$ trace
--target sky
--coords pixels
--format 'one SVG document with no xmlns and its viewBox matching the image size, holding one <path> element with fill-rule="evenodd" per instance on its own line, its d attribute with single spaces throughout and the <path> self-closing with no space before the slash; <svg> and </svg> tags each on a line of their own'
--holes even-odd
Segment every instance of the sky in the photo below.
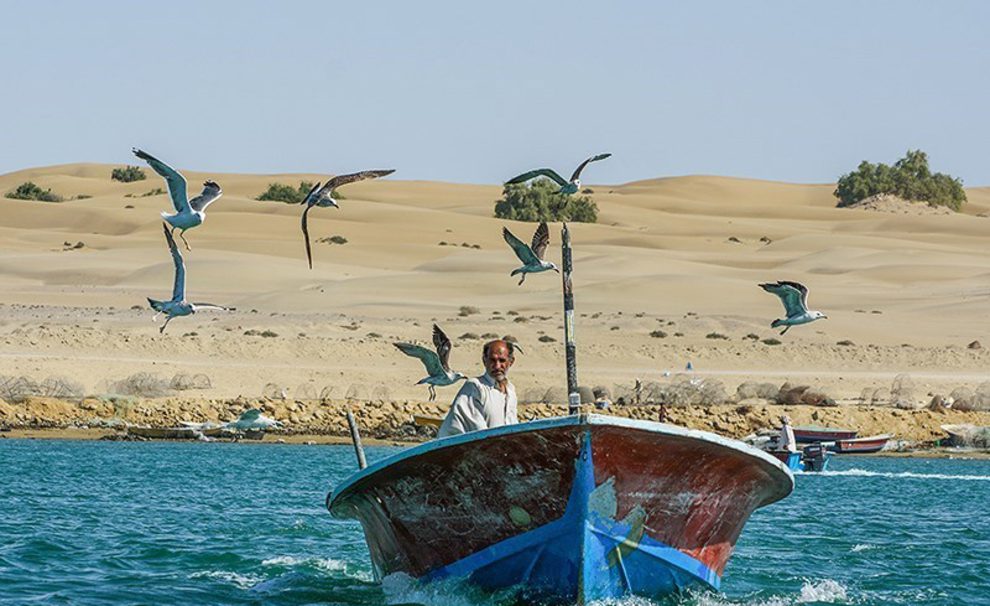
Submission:
<svg viewBox="0 0 990 606">
<path fill-rule="evenodd" d="M 77 162 L 138 163 L 129 150 L 139 146 L 176 167 L 208 172 L 333 174 L 373 168 L 396 168 L 395 179 L 498 183 L 528 169 L 547 166 L 567 175 L 586 156 L 609 151 L 614 157 L 591 166 L 582 177 L 586 183 L 614 184 L 668 176 L 707 174 L 807 183 L 832 182 L 863 160 L 893 163 L 910 148 L 927 151 L 932 169 L 962 178 L 966 186 L 990 185 L 990 36 L 990 1 L 845 0 L 805 1 L 493 2 L 438 1 L 354 2 L 217 0 L 205 2 L 73 2 L 0 0 L 0 75 L 0 174 L 31 167 Z"/>
</svg>

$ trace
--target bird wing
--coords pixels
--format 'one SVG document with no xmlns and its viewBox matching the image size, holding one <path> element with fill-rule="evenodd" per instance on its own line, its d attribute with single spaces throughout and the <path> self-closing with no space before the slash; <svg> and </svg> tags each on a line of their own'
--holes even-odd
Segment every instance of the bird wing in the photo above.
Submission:
<svg viewBox="0 0 990 606">
<path fill-rule="evenodd" d="M 513 235 L 507 228 L 503 227 L 503 238 L 510 246 L 514 251 L 516 255 L 524 265 L 539 265 L 540 259 L 536 256 L 531 247 Z"/>
<path fill-rule="evenodd" d="M 521 174 L 507 181 L 506 184 L 515 184 L 522 183 L 534 178 L 541 176 L 550 178 L 562 187 L 568 184 L 568 181 L 564 180 L 560 175 L 553 170 L 548 168 L 541 168 Z"/>
<path fill-rule="evenodd" d="M 768 283 L 760 284 L 761 288 L 779 297 L 784 306 L 787 317 L 792 317 L 805 313 L 808 309 L 804 306 L 802 291 L 806 292 L 807 289 L 798 283 L 777 281 L 777 283 Z"/>
<path fill-rule="evenodd" d="M 187 186 L 185 178 L 178 172 L 166 164 L 142 150 L 136 148 L 131 150 L 138 157 L 147 161 L 152 168 L 161 176 L 165 179 L 171 200 L 176 211 L 181 213 L 189 211 L 189 203 L 187 195 Z"/>
<path fill-rule="evenodd" d="M 184 300 L 185 278 L 185 271 L 184 262 L 180 252 L 171 234 L 167 224 L 163 224 L 163 229 L 173 260 L 175 268 L 175 276 L 174 280 L 172 301 L 178 302 Z"/>
<path fill-rule="evenodd" d="M 311 199 L 315 202 L 314 194 L 321 186 L 321 182 L 318 181 L 312 186 L 310 190 L 304 198 L 301 203 L 304 204 L 309 204 Z"/>
<path fill-rule="evenodd" d="M 808 294 L 808 289 L 803 285 L 799 283 L 791 281 L 778 281 L 779 284 L 788 286 L 798 291 L 801 295 L 800 304 L 804 311 L 808 310 L 807 302 Z"/>
<path fill-rule="evenodd" d="M 578 179 L 582 171 L 586 165 L 592 162 L 603 160 L 611 156 L 611 153 L 605 153 L 603 154 L 599 154 L 588 158 L 581 163 L 577 168 L 572 175 L 571 180 L 572 182 Z"/>
<path fill-rule="evenodd" d="M 350 174 L 338 175 L 329 179 L 320 190 L 318 194 L 330 193 L 337 188 L 353 182 L 386 176 L 395 172 L 395 169 L 384 169 L 382 170 L 368 170 Z"/>
<path fill-rule="evenodd" d="M 433 340 L 440 363 L 444 370 L 449 372 L 450 368 L 449 363 L 449 355 L 451 348 L 451 341 L 444 332 L 440 329 L 438 325 L 433 324 Z"/>
<path fill-rule="evenodd" d="M 308 263 L 309 263 L 309 268 L 312 269 L 312 262 L 310 238 L 308 230 L 307 216 L 309 211 L 314 206 L 307 206 L 302 215 L 301 224 L 302 231 L 304 235 L 304 239 Z"/>
<path fill-rule="evenodd" d="M 415 344 L 397 342 L 392 344 L 406 355 L 420 359 L 430 376 L 441 376 L 446 374 L 437 352 Z"/>
<path fill-rule="evenodd" d="M 546 222 L 541 222 L 534 234 L 531 247 L 532 251 L 538 259 L 542 260 L 550 241 L 548 227 Z"/>
<path fill-rule="evenodd" d="M 204 210 L 213 202 L 222 196 L 222 189 L 215 181 L 205 181 L 202 193 L 188 202 L 193 210 L 198 212 Z"/>
</svg>

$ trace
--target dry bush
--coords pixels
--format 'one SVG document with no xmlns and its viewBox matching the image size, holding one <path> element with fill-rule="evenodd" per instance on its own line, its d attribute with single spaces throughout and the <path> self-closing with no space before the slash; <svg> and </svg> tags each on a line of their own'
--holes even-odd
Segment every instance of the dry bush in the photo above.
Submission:
<svg viewBox="0 0 990 606">
<path fill-rule="evenodd" d="M 761 399 L 770 401 L 774 401 L 780 389 L 774 383 L 748 382 L 744 382 L 737 387 L 736 396 L 737 400 L 754 399 Z"/>
<path fill-rule="evenodd" d="M 293 393 L 294 399 L 304 401 L 312 401 L 317 399 L 317 395 L 315 386 L 309 383 L 305 383 L 298 386 Z"/>
<path fill-rule="evenodd" d="M 147 372 L 139 372 L 120 380 L 109 382 L 108 391 L 113 394 L 137 397 L 144 397 L 148 398 L 163 397 L 173 393 L 169 381 Z"/>
<path fill-rule="evenodd" d="M 362 384 L 351 384 L 347 390 L 345 397 L 348 400 L 367 400 L 367 390 Z"/>
<path fill-rule="evenodd" d="M 903 373 L 897 375 L 892 384 L 890 391 L 890 405 L 896 408 L 905 409 L 914 409 L 919 407 L 919 403 L 915 397 L 915 386 L 913 381 L 909 375 Z"/>
<path fill-rule="evenodd" d="M 267 399 L 276 400 L 283 400 L 287 398 L 287 389 L 284 387 L 275 383 L 267 383 L 262 390 L 262 397 Z"/>
<path fill-rule="evenodd" d="M 170 388 L 177 391 L 182 391 L 196 389 L 208 389 L 212 387 L 212 383 L 210 379 L 207 375 L 201 373 L 193 375 L 182 373 L 178 373 L 172 377 L 170 384 Z"/>
<path fill-rule="evenodd" d="M 653 405 L 664 404 L 675 407 L 702 406 L 725 403 L 730 400 L 724 386 L 720 381 L 680 375 L 674 377 L 669 383 L 649 382 L 642 385 L 640 393 L 640 404 Z M 617 386 L 616 392 L 625 402 L 636 402 L 636 390 L 634 386 Z"/>
</svg>

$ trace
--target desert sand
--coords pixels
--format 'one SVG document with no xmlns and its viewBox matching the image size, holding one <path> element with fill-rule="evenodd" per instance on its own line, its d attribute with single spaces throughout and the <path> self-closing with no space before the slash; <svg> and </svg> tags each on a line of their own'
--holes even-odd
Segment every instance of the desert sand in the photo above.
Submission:
<svg viewBox="0 0 990 606">
<path fill-rule="evenodd" d="M 299 226 L 301 207 L 253 199 L 270 184 L 321 180 L 326 174 L 244 175 L 184 171 L 193 192 L 207 178 L 220 182 L 225 195 L 208 209 L 207 222 L 186 234 L 193 250 L 186 253 L 188 299 L 236 306 L 235 313 L 202 313 L 174 320 L 160 336 L 145 297 L 169 298 L 174 271 L 161 232 L 160 210 L 171 210 L 167 195 L 141 196 L 165 183 L 147 168 L 148 180 L 125 184 L 110 180 L 111 165 L 73 164 L 24 170 L 0 176 L 0 193 L 29 180 L 68 198 L 62 204 L 0 198 L 0 376 L 69 379 L 91 396 L 111 392 L 113 382 L 142 371 L 167 379 L 176 374 L 206 374 L 210 388 L 181 392 L 184 399 L 252 401 L 274 392 L 291 400 L 319 397 L 351 401 L 422 402 L 428 392 L 414 383 L 425 374 L 418 362 L 394 350 L 393 340 L 429 342 L 431 323 L 438 322 L 454 341 L 451 366 L 468 374 L 481 374 L 480 351 L 484 335 L 513 335 L 524 348 L 510 374 L 523 401 L 541 400 L 565 384 L 560 277 L 552 272 L 530 276 L 521 288 L 508 274 L 518 263 L 500 236 L 503 224 L 526 240 L 536 226 L 491 217 L 502 186 L 406 181 L 395 178 L 346 186 L 340 209 L 314 209 L 309 218 L 313 239 L 341 235 L 347 244 L 314 243 L 314 270 L 308 270 Z M 971 188 L 962 214 L 900 214 L 836 208 L 831 184 L 793 184 L 707 176 L 685 176 L 590 187 L 600 211 L 598 224 L 572 224 L 579 382 L 626 393 L 634 380 L 665 382 L 691 362 L 694 375 L 720 381 L 730 395 L 745 380 L 807 384 L 852 407 L 866 394 L 880 405 L 898 374 L 909 376 L 906 397 L 920 405 L 963 386 L 975 390 L 990 379 L 990 261 L 985 241 L 990 228 L 990 188 Z M 810 305 L 830 317 L 779 336 L 768 325 L 783 312 L 777 299 L 758 288 L 759 281 L 794 279 L 810 287 Z M 560 224 L 552 225 L 549 259 L 559 263 Z M 450 401 L 455 389 L 442 387 L 438 404 Z"/>
</svg>

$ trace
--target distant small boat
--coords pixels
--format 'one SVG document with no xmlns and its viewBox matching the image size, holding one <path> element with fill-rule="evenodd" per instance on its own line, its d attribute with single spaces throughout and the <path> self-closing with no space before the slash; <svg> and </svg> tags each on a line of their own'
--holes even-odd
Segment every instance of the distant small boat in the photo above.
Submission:
<svg viewBox="0 0 990 606">
<path fill-rule="evenodd" d="M 129 426 L 127 430 L 128 435 L 151 439 L 165 439 L 188 440 L 198 439 L 202 434 L 200 430 L 188 427 L 173 427 L 169 428 Z"/>
<path fill-rule="evenodd" d="M 716 588 L 744 524 L 754 510 L 783 498 L 793 490 L 794 479 L 785 466 L 769 455 L 730 438 L 662 424 L 607 416 L 581 414 L 500 427 L 435 440 L 407 449 L 352 475 L 327 496 L 327 505 L 333 516 L 362 522 L 376 580 L 400 572 L 424 582 L 458 577 L 487 590 L 518 589 L 522 603 L 581 604 L 633 594 L 653 599 L 693 586 Z"/>
<path fill-rule="evenodd" d="M 799 426 L 793 428 L 795 439 L 798 443 L 811 443 L 829 441 L 847 440 L 856 438 L 858 432 L 855 430 L 830 428 L 817 426 Z"/>
<path fill-rule="evenodd" d="M 838 453 L 847 454 L 865 454 L 879 452 L 884 448 L 892 436 L 887 434 L 849 439 L 844 439 L 836 440 L 835 446 L 830 448 Z"/>
<path fill-rule="evenodd" d="M 807 444 L 801 451 L 792 452 L 784 450 L 766 450 L 766 452 L 784 463 L 791 471 L 818 472 L 826 471 L 832 454 L 823 443 Z"/>
</svg>

